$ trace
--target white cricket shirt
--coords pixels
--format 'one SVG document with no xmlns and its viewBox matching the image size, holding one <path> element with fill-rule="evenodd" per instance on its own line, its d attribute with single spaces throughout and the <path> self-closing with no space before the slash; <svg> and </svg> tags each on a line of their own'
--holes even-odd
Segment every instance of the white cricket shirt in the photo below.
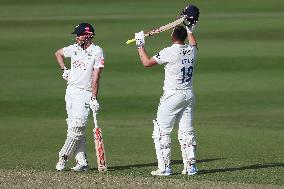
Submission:
<svg viewBox="0 0 284 189">
<path fill-rule="evenodd" d="M 68 85 L 72 85 L 78 88 L 79 88 L 91 91 L 92 76 L 93 68 L 99 68 L 104 67 L 104 58 L 103 51 L 99 46 L 92 44 L 86 49 L 84 51 L 78 44 L 74 44 L 67 47 L 64 47 L 63 50 L 64 57 L 70 57 L 71 59 L 71 69 L 70 74 L 68 80 Z"/>
<path fill-rule="evenodd" d="M 192 89 L 192 77 L 194 68 L 196 53 L 196 47 L 194 46 L 187 45 L 173 44 L 172 46 L 165 48 L 153 57 L 158 63 L 159 64 L 164 64 L 165 73 L 165 77 L 163 89 L 164 91 L 168 90 L 179 89 Z"/>
</svg>

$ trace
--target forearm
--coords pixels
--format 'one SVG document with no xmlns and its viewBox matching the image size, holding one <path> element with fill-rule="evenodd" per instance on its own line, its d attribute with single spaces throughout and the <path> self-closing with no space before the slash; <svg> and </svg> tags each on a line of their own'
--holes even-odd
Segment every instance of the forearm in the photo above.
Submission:
<svg viewBox="0 0 284 189">
<path fill-rule="evenodd" d="M 193 46 L 197 46 L 197 42 L 193 34 L 194 33 L 189 33 L 188 31 L 188 38 L 189 44 Z"/>
<path fill-rule="evenodd" d="M 57 50 L 59 51 L 56 51 L 55 56 L 58 63 L 61 69 L 64 69 L 65 68 L 64 57 L 62 53 L 61 54 L 61 50 Z"/>
<path fill-rule="evenodd" d="M 151 67 L 157 64 L 156 60 L 154 58 L 150 58 L 147 53 L 144 47 L 140 48 L 138 48 L 138 50 L 139 56 L 141 61 L 144 66 L 144 67 L 148 68 L 146 67 Z"/>
<path fill-rule="evenodd" d="M 93 81 L 92 84 L 92 95 L 93 97 L 97 97 L 98 96 L 99 86 L 99 81 L 97 80 L 98 81 Z"/>
<path fill-rule="evenodd" d="M 140 48 L 138 48 L 138 50 L 139 56 L 141 61 L 144 66 L 144 67 L 148 67 L 152 66 L 151 61 L 150 63 L 150 58 L 147 53 L 144 47 Z"/>
<path fill-rule="evenodd" d="M 98 96 L 99 88 L 100 79 L 101 67 L 100 69 L 96 69 L 92 72 L 95 72 L 93 73 L 92 88 L 92 95 L 93 97 L 97 97 Z"/>
<path fill-rule="evenodd" d="M 93 112 L 98 112 L 98 111 L 100 107 L 97 99 L 98 95 L 99 87 L 100 74 L 101 68 L 97 68 L 93 70 L 92 88 L 92 95 L 90 101 L 90 108 L 91 108 Z"/>
</svg>

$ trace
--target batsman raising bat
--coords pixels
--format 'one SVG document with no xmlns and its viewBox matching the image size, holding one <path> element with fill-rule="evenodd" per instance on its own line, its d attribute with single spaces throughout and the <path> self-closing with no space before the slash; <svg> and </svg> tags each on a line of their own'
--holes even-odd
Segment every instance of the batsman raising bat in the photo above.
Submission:
<svg viewBox="0 0 284 189">
<path fill-rule="evenodd" d="M 148 37 L 168 30 L 173 28 L 178 25 L 183 24 L 186 26 L 189 26 L 193 28 L 196 27 L 199 17 L 199 10 L 196 6 L 192 5 L 188 5 L 181 13 L 181 17 L 174 21 L 160 27 L 147 32 L 147 33 L 144 34 L 144 37 Z M 135 38 L 126 41 L 126 44 L 130 44 L 135 42 Z"/>
<path fill-rule="evenodd" d="M 97 99 L 99 87 L 99 81 L 101 72 L 104 66 L 104 59 L 103 50 L 98 46 L 92 42 L 92 40 L 95 34 L 94 29 L 89 23 L 82 23 L 77 26 L 72 34 L 76 34 L 76 43 L 60 49 L 56 51 L 55 55 L 58 63 L 62 71 L 62 78 L 67 81 L 67 87 L 65 96 L 67 115 L 68 116 L 66 120 L 68 125 L 66 141 L 59 152 L 59 160 L 56 166 L 56 170 L 61 171 L 66 168 L 66 163 L 74 153 L 77 164 L 71 169 L 75 171 L 85 171 L 88 169 L 88 165 L 85 148 L 86 143 L 85 132 L 90 107 L 93 112 L 98 112 L 100 107 Z M 64 58 L 71 58 L 71 66 L 69 70 L 65 65 Z"/>
<path fill-rule="evenodd" d="M 179 124 L 178 137 L 180 143 L 184 167 L 182 173 L 182 174 L 193 175 L 197 173 L 195 153 L 196 143 L 193 125 L 192 124 L 193 122 L 194 96 L 192 81 L 195 67 L 196 54 L 197 50 L 196 45 L 196 41 L 192 33 L 197 24 L 199 13 L 199 9 L 193 5 L 189 5 L 181 13 L 184 18 L 184 26 L 175 26 L 171 35 L 172 45 L 163 49 L 152 57 L 149 57 L 146 51 L 145 46 L 144 32 L 135 33 L 136 44 L 142 64 L 146 67 L 151 67 L 157 65 L 164 65 L 165 73 L 165 77 L 163 89 L 163 95 L 161 96 L 156 118 L 153 122 L 154 126 L 152 137 L 154 141 L 157 159 L 158 161 L 158 169 L 151 172 L 152 175 L 161 176 L 168 176 L 172 174 L 171 161 L 171 139 L 170 135 L 176 121 Z M 188 36 L 189 44 L 185 44 L 185 41 Z"/>
</svg>

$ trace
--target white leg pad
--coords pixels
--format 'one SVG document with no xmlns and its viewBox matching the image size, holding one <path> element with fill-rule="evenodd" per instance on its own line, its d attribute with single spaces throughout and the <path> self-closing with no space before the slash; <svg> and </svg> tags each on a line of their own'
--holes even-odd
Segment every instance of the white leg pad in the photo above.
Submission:
<svg viewBox="0 0 284 189">
<path fill-rule="evenodd" d="M 194 135 L 194 131 L 187 131 L 179 130 L 178 133 L 178 138 L 180 143 L 183 160 L 184 165 L 186 166 L 190 164 L 195 164 L 196 162 L 195 155 L 196 141 Z"/>
<path fill-rule="evenodd" d="M 152 137 L 154 140 L 155 147 L 157 159 L 158 161 L 158 168 L 162 171 L 164 171 L 166 167 L 166 166 L 170 164 L 171 148 L 171 139 L 169 134 L 165 134 L 159 126 L 156 120 L 153 120 L 154 126 L 154 130 L 152 136 Z"/>
<path fill-rule="evenodd" d="M 63 146 L 59 153 L 59 158 L 61 157 L 65 157 L 66 159 L 70 159 L 69 158 L 73 152 L 75 148 L 77 145 L 78 140 L 75 139 L 70 137 L 67 137 Z"/>
<path fill-rule="evenodd" d="M 67 119 L 66 119 L 68 126 L 67 136 L 73 138 L 77 140 L 79 140 L 83 137 L 86 126 L 86 121 L 85 121 L 81 119 L 73 119 L 69 118 Z"/>
<path fill-rule="evenodd" d="M 79 163 L 81 165 L 86 165 L 88 164 L 86 155 L 85 151 L 86 153 L 86 139 L 87 138 L 83 137 L 78 141 L 78 148 L 75 150 L 74 155 L 75 153 L 75 158 L 78 164 Z"/>
<path fill-rule="evenodd" d="M 83 137 L 84 132 L 85 128 L 85 121 L 84 121 L 81 119 L 71 119 L 69 118 L 66 120 L 68 125 L 67 136 L 65 143 L 59 153 L 60 158 L 61 157 L 63 156 L 67 158 L 68 159 L 78 146 L 79 142 Z"/>
</svg>

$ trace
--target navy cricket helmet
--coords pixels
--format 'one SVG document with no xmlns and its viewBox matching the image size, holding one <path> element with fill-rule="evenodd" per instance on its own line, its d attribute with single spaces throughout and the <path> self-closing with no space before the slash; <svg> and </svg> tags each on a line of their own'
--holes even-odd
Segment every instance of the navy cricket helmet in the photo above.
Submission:
<svg viewBox="0 0 284 189">
<path fill-rule="evenodd" d="M 187 21 L 190 23 L 188 24 L 196 24 L 198 21 L 200 12 L 197 6 L 193 5 L 190 5 L 186 6 L 184 10 L 181 13 L 181 15 L 185 16 Z"/>
<path fill-rule="evenodd" d="M 91 24 L 87 23 L 80 23 L 80 24 L 76 26 L 74 32 L 73 30 L 72 34 L 77 34 L 77 36 L 79 35 L 86 34 L 90 34 L 92 38 L 95 35 L 94 30 L 94 29 Z"/>
</svg>

